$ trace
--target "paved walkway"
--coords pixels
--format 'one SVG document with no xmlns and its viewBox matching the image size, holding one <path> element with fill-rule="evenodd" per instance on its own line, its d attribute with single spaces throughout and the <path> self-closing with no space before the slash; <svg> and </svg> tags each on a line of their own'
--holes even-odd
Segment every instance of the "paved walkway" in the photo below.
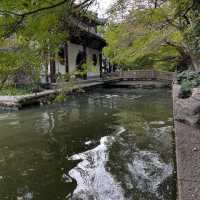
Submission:
<svg viewBox="0 0 200 200">
<path fill-rule="evenodd" d="M 176 145 L 177 167 L 178 189 L 179 200 L 200 200 L 200 130 L 196 129 L 192 127 L 176 121 L 175 123 L 176 135 Z"/>
<path fill-rule="evenodd" d="M 200 200 L 200 129 L 193 127 L 177 121 L 175 121 L 175 129 L 176 151 L 177 169 L 178 191 L 178 200 Z M 173 94 L 174 106 L 176 106 L 175 103 L 177 100 L 178 89 L 175 85 L 173 88 Z"/>
</svg>

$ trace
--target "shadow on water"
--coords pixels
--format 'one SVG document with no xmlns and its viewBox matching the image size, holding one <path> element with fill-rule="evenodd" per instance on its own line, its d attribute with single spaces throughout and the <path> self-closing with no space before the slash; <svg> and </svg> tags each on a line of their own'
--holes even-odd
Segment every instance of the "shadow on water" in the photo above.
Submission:
<svg viewBox="0 0 200 200">
<path fill-rule="evenodd" d="M 171 200 L 175 199 L 175 182 L 173 178 L 174 165 L 173 164 L 173 145 L 171 134 L 172 126 L 171 95 L 168 90 L 142 90 L 98 89 L 97 91 L 76 97 L 71 96 L 65 104 L 48 106 L 37 108 L 16 113 L 4 113 L 0 114 L 0 200 L 58 200 L 71 199 L 124 200 L 128 199 L 139 200 Z"/>
</svg>

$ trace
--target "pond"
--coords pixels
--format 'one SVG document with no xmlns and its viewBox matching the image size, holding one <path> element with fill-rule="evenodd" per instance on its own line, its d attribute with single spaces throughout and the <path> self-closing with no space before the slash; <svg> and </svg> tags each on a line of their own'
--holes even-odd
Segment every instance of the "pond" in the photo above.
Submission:
<svg viewBox="0 0 200 200">
<path fill-rule="evenodd" d="M 174 151 L 172 131 L 172 108 L 171 91 L 162 89 L 141 90 L 143 89 L 111 89 L 99 88 L 81 95 L 68 97 L 68 100 L 64 104 L 60 104 L 34 108 L 18 112 L 0 114 L 0 200 L 60 200 L 69 199 L 76 200 L 80 199 L 89 200 L 175 200 L 176 194 L 176 182 L 174 176 Z"/>
</svg>

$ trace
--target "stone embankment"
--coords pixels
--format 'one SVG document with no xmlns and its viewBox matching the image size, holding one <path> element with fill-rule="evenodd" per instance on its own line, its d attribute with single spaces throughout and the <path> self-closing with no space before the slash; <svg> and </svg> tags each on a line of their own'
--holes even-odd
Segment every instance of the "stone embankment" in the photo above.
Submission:
<svg viewBox="0 0 200 200">
<path fill-rule="evenodd" d="M 168 72 L 161 72 L 153 70 L 134 70 L 130 71 L 120 72 L 113 73 L 108 76 L 101 78 L 96 78 L 93 80 L 79 81 L 74 84 L 74 86 L 70 86 L 69 91 L 66 91 L 66 93 L 80 89 L 85 89 L 95 87 L 102 85 L 118 87 L 122 87 L 143 88 L 154 88 L 171 87 L 174 77 L 174 73 Z M 18 110 L 28 105 L 37 104 L 43 104 L 53 101 L 57 95 L 60 91 L 58 88 L 53 90 L 47 90 L 37 93 L 18 96 L 0 96 L 0 108 L 8 110 Z"/>
<path fill-rule="evenodd" d="M 173 88 L 173 92 L 174 114 L 175 134 L 176 146 L 177 174 L 178 188 L 178 200 L 200 200 L 200 89 L 194 89 L 193 94 L 190 98 L 186 99 L 182 99 L 178 98 L 180 90 L 180 86 L 174 83 Z"/>
<path fill-rule="evenodd" d="M 39 104 L 44 104 L 52 102 L 61 91 L 61 89 L 48 89 L 50 90 L 45 90 L 41 92 L 24 95 L 16 96 L 0 96 L 0 108 L 4 110 L 19 110 L 26 106 L 30 105 Z M 65 89 L 66 94 L 70 93 L 70 92 L 79 90 L 80 89 L 85 89 L 95 87 L 103 84 L 103 82 L 101 81 L 96 81 L 92 82 L 84 82 L 80 84 L 76 84 L 73 86 L 71 86 L 67 89 Z"/>
</svg>

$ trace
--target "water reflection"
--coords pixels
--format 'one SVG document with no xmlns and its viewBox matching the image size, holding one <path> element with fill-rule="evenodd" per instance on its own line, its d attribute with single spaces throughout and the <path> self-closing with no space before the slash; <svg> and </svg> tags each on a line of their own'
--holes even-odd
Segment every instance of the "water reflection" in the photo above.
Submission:
<svg viewBox="0 0 200 200">
<path fill-rule="evenodd" d="M 4 113 L 0 114 L 0 200 L 21 200 L 58 200 L 71 199 L 129 199 L 158 200 L 156 199 L 173 200 L 173 180 L 172 176 L 173 164 L 172 140 L 170 135 L 172 123 L 171 116 L 171 97 L 168 91 L 151 90 L 122 90 L 114 89 L 108 90 L 100 89 L 97 91 L 77 97 L 70 97 L 66 103 L 61 105 L 55 105 L 38 108 L 17 113 Z"/>
<path fill-rule="evenodd" d="M 163 162 L 160 158 L 159 154 L 144 151 L 140 151 L 140 152 L 135 153 L 132 155 L 134 159 L 133 159 L 131 163 L 128 163 L 128 169 L 131 175 L 131 177 L 136 183 L 137 190 L 138 189 L 142 191 L 154 194 L 155 193 L 157 197 L 159 197 L 158 190 L 160 184 L 168 177 L 172 174 L 173 169 L 171 164 L 167 164 Z"/>
<path fill-rule="evenodd" d="M 102 137 L 100 143 L 98 146 L 92 150 L 79 154 L 73 156 L 69 159 L 76 160 L 82 160 L 76 167 L 69 172 L 69 175 L 77 181 L 77 187 L 75 190 L 71 199 L 98 199 L 123 200 L 124 198 L 123 191 L 119 183 L 117 183 L 109 172 L 106 168 L 107 160 L 108 162 L 108 157 L 107 146 L 112 145 L 114 138 L 112 137 Z"/>
</svg>

